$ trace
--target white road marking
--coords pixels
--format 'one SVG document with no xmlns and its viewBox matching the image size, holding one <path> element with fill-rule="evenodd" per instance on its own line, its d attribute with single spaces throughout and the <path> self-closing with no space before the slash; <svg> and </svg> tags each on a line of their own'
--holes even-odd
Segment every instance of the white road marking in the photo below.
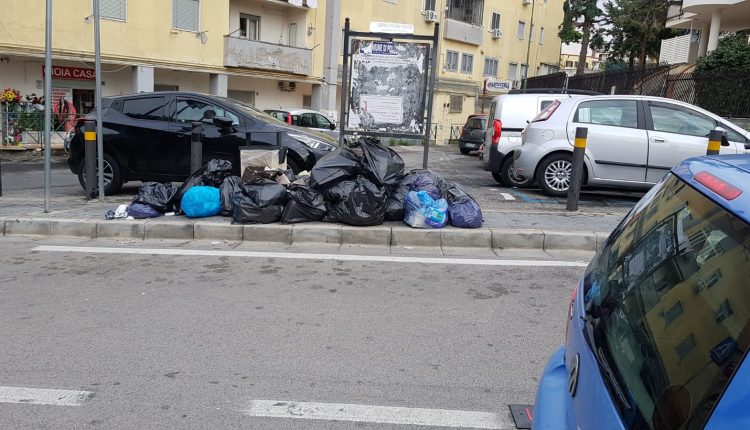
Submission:
<svg viewBox="0 0 750 430">
<path fill-rule="evenodd" d="M 94 394 L 88 391 L 82 391 L 50 389 L 19 387 L 0 386 L 0 403 L 11 403 L 41 405 L 70 406 L 80 406 Z"/>
<path fill-rule="evenodd" d="M 252 400 L 248 408 L 242 412 L 246 415 L 256 417 L 285 418 L 316 420 L 341 421 L 423 426 L 504 430 L 513 428 L 508 420 L 503 420 L 497 413 L 454 410 L 410 408 L 398 407 L 345 404 L 281 401 L 269 400 Z"/>
<path fill-rule="evenodd" d="M 510 194 L 508 193 L 500 193 L 501 196 L 506 200 L 512 201 L 517 199 Z"/>
<path fill-rule="evenodd" d="M 176 256 L 201 256 L 251 258 L 268 258 L 314 260 L 355 261 L 430 264 L 448 264 L 478 266 L 511 266 L 534 267 L 587 267 L 588 263 L 580 261 L 546 260 L 525 260 L 435 257 L 436 258 L 418 257 L 366 255 L 269 252 L 236 251 L 224 250 L 171 249 L 153 248 L 125 248 L 103 247 L 51 246 L 39 246 L 32 248 L 32 251 L 76 253 L 111 254 L 163 255 Z"/>
</svg>

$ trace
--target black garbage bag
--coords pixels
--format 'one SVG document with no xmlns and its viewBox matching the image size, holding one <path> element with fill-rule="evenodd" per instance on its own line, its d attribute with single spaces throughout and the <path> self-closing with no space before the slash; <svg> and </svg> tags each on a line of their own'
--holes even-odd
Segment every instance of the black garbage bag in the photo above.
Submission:
<svg viewBox="0 0 750 430">
<path fill-rule="evenodd" d="M 294 183 L 288 186 L 287 191 L 287 202 L 281 217 L 281 222 L 287 224 L 322 220 L 327 212 L 326 203 L 322 194 L 308 186 Z"/>
<path fill-rule="evenodd" d="M 347 198 L 354 191 L 357 186 L 357 179 L 348 179 L 341 181 L 321 190 L 321 194 L 323 195 L 326 202 L 332 203 L 336 203 Z"/>
<path fill-rule="evenodd" d="M 407 195 L 410 190 L 412 182 L 415 176 L 413 175 L 406 175 L 399 183 L 389 194 L 386 208 L 385 219 L 391 221 L 403 221 L 405 213 L 405 200 Z"/>
<path fill-rule="evenodd" d="M 204 185 L 211 186 L 218 188 L 223 182 L 225 178 L 231 175 L 232 168 L 232 164 L 229 160 L 212 159 L 203 167 L 204 171 L 203 178 Z"/>
<path fill-rule="evenodd" d="M 286 188 L 272 180 L 259 178 L 246 183 L 239 184 L 236 192 L 232 198 L 232 211 L 233 221 L 237 223 L 271 223 L 279 221 L 287 195 Z"/>
<path fill-rule="evenodd" d="M 482 211 L 477 201 L 459 186 L 451 183 L 446 192 L 446 198 L 449 204 L 448 209 L 451 225 L 461 228 L 481 228 L 483 219 Z"/>
<path fill-rule="evenodd" d="M 240 182 L 240 178 L 237 176 L 230 176 L 225 178 L 220 187 L 221 209 L 221 216 L 232 216 L 232 198 L 237 191 L 237 188 Z"/>
<path fill-rule="evenodd" d="M 410 173 L 415 176 L 414 177 L 411 182 L 410 191 L 426 191 L 434 201 L 444 197 L 444 193 L 447 191 L 448 185 L 441 176 L 429 170 L 415 170 Z"/>
<path fill-rule="evenodd" d="M 354 182 L 354 190 L 343 199 L 337 202 L 330 203 L 328 213 L 324 221 L 335 222 L 339 222 L 350 225 L 359 226 L 370 226 L 382 224 L 384 220 L 386 206 L 388 198 L 387 192 L 385 188 L 377 185 L 363 176 L 359 176 Z"/>
<path fill-rule="evenodd" d="M 173 211 L 174 207 L 173 199 L 178 189 L 170 182 L 163 183 L 153 182 L 145 182 L 139 189 L 133 201 L 134 203 L 145 204 L 150 206 L 162 213 Z"/>
<path fill-rule="evenodd" d="M 373 138 L 360 138 L 359 142 L 363 152 L 362 165 L 365 173 L 369 179 L 378 185 L 389 187 L 393 187 L 397 186 L 404 175 L 405 164 L 400 155 L 393 150 L 380 144 L 380 140 Z"/>
<path fill-rule="evenodd" d="M 346 148 L 339 148 L 334 151 L 326 155 L 317 161 L 311 172 L 311 184 L 322 189 L 346 179 L 354 178 L 360 173 L 361 169 L 360 159 L 355 153 Z"/>
<path fill-rule="evenodd" d="M 140 203 L 131 203 L 127 208 L 127 212 L 128 216 L 138 219 L 157 218 L 164 214 L 155 208 L 149 205 Z"/>
</svg>

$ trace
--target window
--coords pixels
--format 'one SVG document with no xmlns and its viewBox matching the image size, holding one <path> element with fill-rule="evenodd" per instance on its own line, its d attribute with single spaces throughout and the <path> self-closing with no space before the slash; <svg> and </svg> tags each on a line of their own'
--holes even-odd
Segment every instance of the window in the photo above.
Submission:
<svg viewBox="0 0 750 430">
<path fill-rule="evenodd" d="M 317 123 L 316 121 L 315 114 L 311 113 L 303 113 L 299 115 L 298 120 L 298 125 L 302 127 L 311 127 L 309 128 L 317 127 Z"/>
<path fill-rule="evenodd" d="M 200 0 L 173 0 L 173 17 L 172 27 L 175 29 L 199 32 L 200 20 L 199 16 L 200 10 Z"/>
<path fill-rule="evenodd" d="M 464 53 L 462 54 L 461 71 L 462 73 L 466 73 L 471 74 L 473 71 L 473 55 Z"/>
<path fill-rule="evenodd" d="M 728 126 L 724 124 L 719 124 L 720 127 L 724 128 L 728 140 L 730 141 L 744 144 L 747 143 L 747 139 L 743 136 L 736 132 L 731 128 Z"/>
<path fill-rule="evenodd" d="M 520 67 L 520 72 L 521 74 L 520 79 L 526 79 L 528 76 L 528 66 L 524 64 L 523 63 Z"/>
<path fill-rule="evenodd" d="M 497 77 L 498 65 L 498 60 L 491 58 L 485 58 L 484 71 L 483 75 L 487 77 Z"/>
<path fill-rule="evenodd" d="M 540 29 L 539 40 L 539 44 L 542 45 L 544 37 L 545 29 L 546 28 L 542 27 Z"/>
<path fill-rule="evenodd" d="M 179 99 L 177 103 L 176 114 L 176 122 L 181 123 L 203 122 L 205 124 L 212 124 L 215 117 L 227 117 L 233 120 L 233 125 L 239 125 L 239 119 L 237 115 L 225 110 L 221 107 L 207 103 L 203 101 L 190 99 Z"/>
<path fill-rule="evenodd" d="M 566 61 L 565 63 L 565 67 L 568 68 L 573 68 L 574 66 L 574 65 L 573 61 Z"/>
<path fill-rule="evenodd" d="M 126 21 L 127 17 L 127 0 L 100 0 L 99 7 L 100 17 L 106 19 L 118 20 L 122 21 Z"/>
<path fill-rule="evenodd" d="M 510 80 L 514 81 L 518 80 L 518 65 L 514 63 L 509 63 L 508 70 L 507 78 Z"/>
<path fill-rule="evenodd" d="M 450 19 L 456 20 L 471 24 L 475 26 L 481 27 L 483 20 L 484 0 L 453 0 L 449 2 L 448 13 L 447 17 Z"/>
<path fill-rule="evenodd" d="M 604 100 L 600 101 L 593 101 L 583 102 L 579 105 L 574 118 L 574 122 L 592 124 L 637 128 L 637 102 L 634 100 Z"/>
<path fill-rule="evenodd" d="M 680 360 L 684 359 L 696 346 L 694 336 L 691 334 L 676 346 L 675 352 Z"/>
<path fill-rule="evenodd" d="M 260 17 L 252 15 L 240 14 L 239 32 L 239 36 L 246 39 L 251 40 L 259 40 L 260 32 Z M 290 32 L 290 41 L 291 39 L 291 30 Z"/>
<path fill-rule="evenodd" d="M 330 120 L 328 118 L 321 114 L 315 114 L 316 122 L 318 128 L 327 129 L 331 129 L 332 124 Z"/>
<path fill-rule="evenodd" d="M 445 63 L 444 67 L 446 71 L 458 71 L 458 52 L 452 51 L 446 51 Z"/>
<path fill-rule="evenodd" d="M 733 315 L 733 310 L 729 302 L 726 298 L 714 313 L 714 318 L 716 322 L 720 324 L 724 322 L 727 318 Z"/>
<path fill-rule="evenodd" d="M 465 98 L 461 95 L 451 95 L 450 98 L 450 105 L 449 112 L 452 113 L 461 113 L 462 111 L 462 107 L 464 99 Z"/>
<path fill-rule="evenodd" d="M 312 96 L 310 95 L 303 95 L 303 108 L 308 109 L 310 109 L 312 106 Z"/>
<path fill-rule="evenodd" d="M 524 40 L 525 36 L 525 22 L 521 21 L 519 21 L 518 25 L 517 34 L 517 38 L 520 40 Z"/>
<path fill-rule="evenodd" d="M 492 12 L 491 17 L 490 29 L 493 30 L 499 30 L 501 27 L 501 16 L 500 14 L 496 12 Z"/>
<path fill-rule="evenodd" d="M 672 324 L 683 312 L 683 308 L 681 302 L 678 302 L 662 314 L 662 317 L 665 321 L 667 325 Z"/>
<path fill-rule="evenodd" d="M 696 111 L 680 106 L 649 102 L 653 123 L 653 130 L 669 133 L 683 134 L 700 137 L 707 137 L 711 131 L 716 127 L 716 122 L 711 118 Z"/>
<path fill-rule="evenodd" d="M 295 23 L 290 23 L 289 26 L 289 38 L 288 42 L 289 46 L 293 46 L 294 47 L 299 46 L 298 43 L 298 39 L 297 24 Z"/>
<path fill-rule="evenodd" d="M 436 0 L 425 0 L 424 3 L 424 11 L 436 11 Z"/>
<path fill-rule="evenodd" d="M 122 112 L 123 114 L 131 118 L 149 120 L 166 120 L 165 115 L 165 108 L 168 103 L 168 98 L 164 97 L 145 97 L 141 98 L 123 99 Z"/>
</svg>

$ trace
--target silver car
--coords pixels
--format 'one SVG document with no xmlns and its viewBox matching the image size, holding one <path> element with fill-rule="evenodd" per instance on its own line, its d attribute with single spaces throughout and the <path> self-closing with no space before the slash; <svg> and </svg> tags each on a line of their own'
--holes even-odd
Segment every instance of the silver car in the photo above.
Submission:
<svg viewBox="0 0 750 430">
<path fill-rule="evenodd" d="M 577 126 L 589 128 L 585 160 L 584 186 L 609 187 L 631 189 L 647 189 L 656 183 L 672 168 L 687 158 L 706 154 L 709 131 L 718 128 L 726 132 L 721 147 L 721 154 L 747 153 L 750 149 L 750 133 L 720 117 L 690 104 L 664 98 L 643 96 L 597 96 L 557 100 L 541 112 L 526 128 L 522 134 L 522 146 L 514 152 L 514 165 L 518 174 L 528 178 L 534 178 L 545 194 L 558 197 L 567 195 L 570 179 L 574 138 Z"/>
</svg>

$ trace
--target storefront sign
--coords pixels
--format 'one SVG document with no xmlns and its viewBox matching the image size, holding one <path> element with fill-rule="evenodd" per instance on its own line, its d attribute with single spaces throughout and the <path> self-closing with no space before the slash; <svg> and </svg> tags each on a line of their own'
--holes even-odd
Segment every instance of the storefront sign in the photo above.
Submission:
<svg viewBox="0 0 750 430">
<path fill-rule="evenodd" d="M 52 79 L 71 80 L 95 80 L 95 69 L 75 67 L 59 66 L 52 66 Z M 43 77 L 45 69 L 43 65 L 42 70 Z"/>
<path fill-rule="evenodd" d="M 485 79 L 485 87 L 486 91 L 491 92 L 495 92 L 508 91 L 513 88 L 513 82 L 508 80 L 506 81 L 499 81 L 492 79 Z"/>
</svg>

